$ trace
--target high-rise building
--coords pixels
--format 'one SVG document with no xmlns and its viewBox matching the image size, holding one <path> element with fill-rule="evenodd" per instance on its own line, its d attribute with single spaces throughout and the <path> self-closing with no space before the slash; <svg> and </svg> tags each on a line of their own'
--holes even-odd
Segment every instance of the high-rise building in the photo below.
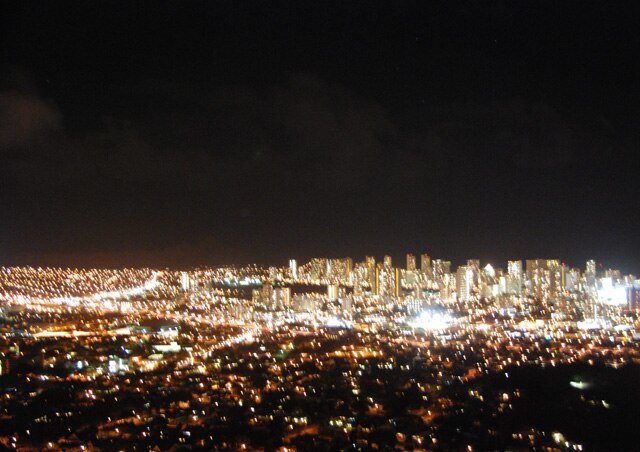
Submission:
<svg viewBox="0 0 640 452">
<path fill-rule="evenodd" d="M 304 266 L 309 268 L 306 272 L 313 280 L 317 280 L 326 278 L 327 271 L 328 265 L 329 267 L 328 259 L 324 258 L 313 258 Z"/>
<path fill-rule="evenodd" d="M 629 310 L 636 311 L 640 310 L 640 281 L 636 281 L 627 287 L 627 298 L 628 306 Z"/>
<path fill-rule="evenodd" d="M 584 276 L 585 276 L 585 281 L 586 289 L 590 292 L 594 292 L 596 288 L 596 263 L 593 259 L 586 262 L 586 268 Z"/>
<path fill-rule="evenodd" d="M 189 274 L 189 273 L 184 271 L 182 272 L 181 273 L 181 285 L 183 292 L 187 292 L 189 291 L 191 286 Z"/>
<path fill-rule="evenodd" d="M 294 259 L 290 259 L 289 262 L 290 271 L 292 279 L 297 279 L 298 277 L 297 265 L 297 261 Z"/>
<path fill-rule="evenodd" d="M 468 259 L 466 265 L 472 269 L 474 276 L 474 283 L 477 283 L 481 272 L 480 267 L 480 260 L 478 259 Z"/>
<path fill-rule="evenodd" d="M 522 275 L 522 262 L 520 259 L 515 261 L 508 261 L 507 271 L 508 275 L 507 288 L 507 292 L 521 294 L 523 280 Z"/>
<path fill-rule="evenodd" d="M 436 281 L 441 281 L 445 275 L 451 274 L 451 261 L 445 261 L 440 259 L 436 259 L 432 261 L 433 272 L 433 276 Z"/>
<path fill-rule="evenodd" d="M 555 259 L 530 259 L 526 261 L 526 270 L 528 274 L 531 274 L 537 270 L 546 270 L 558 268 L 560 265 L 559 260 Z"/>
<path fill-rule="evenodd" d="M 518 260 L 514 261 L 508 261 L 507 272 L 509 276 L 521 278 L 522 276 L 522 262 L 521 260 Z"/>
<path fill-rule="evenodd" d="M 496 276 L 496 271 L 493 266 L 489 263 L 482 269 L 482 272 L 483 278 L 488 279 L 494 279 Z"/>
<path fill-rule="evenodd" d="M 335 280 L 343 282 L 347 282 L 349 280 L 353 267 L 353 262 L 351 258 L 340 258 L 336 259 L 327 259 L 327 266 L 326 277 Z"/>
<path fill-rule="evenodd" d="M 421 254 L 420 268 L 421 272 L 429 276 L 432 276 L 431 265 L 431 261 L 430 256 L 426 253 Z"/>
<path fill-rule="evenodd" d="M 377 277 L 376 294 L 382 296 L 396 296 L 396 293 L 399 292 L 399 286 L 396 286 L 396 269 L 383 263 L 381 263 L 376 266 Z"/>
<path fill-rule="evenodd" d="M 580 290 L 580 270 L 576 268 L 571 268 L 565 275 L 565 290 L 572 292 Z"/>
<path fill-rule="evenodd" d="M 469 266 L 473 268 L 480 268 L 480 260 L 478 259 L 468 259 L 467 262 L 467 266 Z"/>
<path fill-rule="evenodd" d="M 368 275 L 367 275 L 372 294 L 377 294 L 377 269 L 375 257 L 371 256 L 365 256 L 365 262 L 367 269 Z"/>
<path fill-rule="evenodd" d="M 329 284 L 327 287 L 327 295 L 330 300 L 337 300 L 339 297 L 339 286 L 336 284 Z"/>
<path fill-rule="evenodd" d="M 414 285 L 418 283 L 417 272 L 415 271 L 405 271 L 404 274 L 404 280 L 406 285 L 409 286 Z"/>
<path fill-rule="evenodd" d="M 483 273 L 480 267 L 480 259 L 467 259 L 467 266 L 471 270 L 472 276 L 472 280 L 471 282 L 473 287 L 479 288 L 482 281 L 481 281 Z"/>
<path fill-rule="evenodd" d="M 474 271 L 472 267 L 468 266 L 461 266 L 457 268 L 456 281 L 456 290 L 458 299 L 463 300 L 467 300 L 472 296 L 474 284 Z"/>
<path fill-rule="evenodd" d="M 442 300 L 450 300 L 455 288 L 456 278 L 449 272 L 443 274 L 443 276 L 438 280 L 437 285 L 440 292 L 440 296 Z"/>
<path fill-rule="evenodd" d="M 416 259 L 415 255 L 412 254 L 414 253 L 407 253 L 406 258 L 406 267 L 407 271 L 415 271 L 416 269 Z"/>
<path fill-rule="evenodd" d="M 561 285 L 561 272 L 559 259 L 532 259 L 526 261 L 526 270 L 529 287 L 537 297 L 542 298 L 557 293 Z"/>
<path fill-rule="evenodd" d="M 389 255 L 385 255 L 383 259 L 384 266 L 385 265 L 391 267 L 392 265 L 392 257 Z"/>
<path fill-rule="evenodd" d="M 365 288 L 367 287 L 373 292 L 373 288 L 371 285 L 370 270 L 367 266 L 367 262 L 360 262 L 355 265 L 352 274 L 353 294 L 358 296 L 363 294 Z"/>
</svg>

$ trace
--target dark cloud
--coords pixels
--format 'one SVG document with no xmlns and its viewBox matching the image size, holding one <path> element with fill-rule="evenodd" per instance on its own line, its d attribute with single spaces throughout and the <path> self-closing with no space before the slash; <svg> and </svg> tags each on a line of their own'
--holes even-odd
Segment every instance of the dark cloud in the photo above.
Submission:
<svg viewBox="0 0 640 452">
<path fill-rule="evenodd" d="M 10 110 L 24 103 L 21 133 L 7 140 L 18 151 L 0 154 L 4 204 L 6 212 L 4 254 L 29 262 L 117 265 L 185 265 L 257 260 L 266 262 L 304 255 L 382 252 L 426 246 L 441 256 L 462 259 L 487 247 L 505 255 L 511 252 L 508 243 L 537 240 L 529 225 L 536 224 L 550 236 L 557 250 L 568 246 L 558 238 L 570 236 L 573 218 L 586 225 L 588 215 L 570 200 L 582 197 L 583 186 L 592 192 L 591 203 L 614 216 L 601 197 L 592 166 L 584 168 L 585 156 L 612 127 L 586 127 L 560 107 L 524 97 L 432 104 L 402 114 L 353 88 L 306 73 L 288 73 L 277 80 L 227 84 L 177 81 L 145 81 L 133 86 L 112 86 L 109 94 L 127 108 L 106 108 L 98 102 L 88 127 L 77 127 L 83 112 L 67 105 L 59 110 L 54 102 L 28 91 L 7 91 Z"/>
<path fill-rule="evenodd" d="M 33 95 L 26 94 L 16 91 L 0 92 L 0 149 L 21 149 L 35 145 L 42 145 L 55 134 L 59 132 L 61 127 L 61 115 L 58 109 L 52 103 Z"/>
<path fill-rule="evenodd" d="M 50 150 L 42 159 L 24 164 L 29 158 L 13 162 L 11 178 L 18 183 L 34 176 L 60 186 L 82 183 L 88 188 L 108 180 L 123 181 L 138 184 L 157 182 L 184 184 L 195 190 L 207 190 L 222 184 L 238 187 L 252 179 L 259 183 L 293 185 L 303 184 L 327 191 L 367 188 L 385 171 L 384 165 L 389 153 L 404 152 L 400 132 L 381 106 L 359 97 L 342 86 L 328 84 L 314 76 L 293 74 L 280 83 L 262 89 L 230 85 L 195 94 L 189 92 L 189 87 L 161 86 L 150 94 L 164 107 L 151 113 L 151 121 L 144 110 L 140 116 L 133 114 L 117 119 L 103 119 L 101 126 L 80 136 L 60 136 L 56 141 L 36 142 L 36 138 L 61 127 L 62 115 L 36 96 L 27 99 L 21 121 L 24 125 L 21 129 L 9 124 L 10 129 L 21 136 L 12 138 L 14 142 L 31 143 L 30 152 L 40 154 L 38 146 Z M 396 165 L 394 171 L 402 171 L 402 165 Z"/>
<path fill-rule="evenodd" d="M 363 98 L 343 86 L 330 84 L 315 76 L 304 74 L 290 74 L 281 81 L 264 86 L 247 86 L 235 85 L 204 87 L 194 92 L 193 87 L 157 84 L 150 96 L 164 99 L 166 111 L 153 113 L 153 124 L 149 125 L 147 116 L 132 119 L 134 125 L 159 146 L 166 147 L 168 143 L 181 147 L 189 143 L 210 155 L 217 165 L 228 166 L 231 175 L 246 174 L 254 177 L 299 183 L 303 181 L 320 189 L 335 190 L 338 184 L 345 188 L 365 187 L 373 181 L 387 153 L 399 138 L 399 131 L 384 109 L 377 103 Z"/>
<path fill-rule="evenodd" d="M 325 193 L 371 192 L 378 187 L 415 188 L 425 184 L 455 184 L 457 172 L 474 166 L 481 173 L 491 172 L 495 165 L 517 170 L 561 168 L 571 163 L 581 143 L 575 135 L 586 136 L 586 131 L 576 131 L 556 109 L 544 103 L 520 98 L 486 102 L 454 103 L 434 110 L 410 127 L 376 101 L 365 98 L 342 85 L 329 83 L 315 75 L 292 73 L 277 81 L 264 84 L 228 85 L 187 84 L 159 81 L 142 83 L 139 90 L 114 94 L 123 97 L 123 102 L 137 107 L 120 113 L 118 117 L 104 115 L 92 129 L 79 134 L 62 134 L 63 116 L 54 104 L 39 97 L 11 92 L 0 96 L 6 120 L 0 136 L 4 143 L 27 148 L 29 153 L 5 162 L 8 171 L 7 178 L 18 186 L 37 177 L 46 186 L 74 189 L 81 184 L 85 190 L 102 190 L 105 183 L 124 184 L 131 187 L 164 184 L 172 189 L 214 193 L 222 188 L 259 197 L 294 191 Z M 477 165 L 490 158 L 494 165 Z"/>
</svg>

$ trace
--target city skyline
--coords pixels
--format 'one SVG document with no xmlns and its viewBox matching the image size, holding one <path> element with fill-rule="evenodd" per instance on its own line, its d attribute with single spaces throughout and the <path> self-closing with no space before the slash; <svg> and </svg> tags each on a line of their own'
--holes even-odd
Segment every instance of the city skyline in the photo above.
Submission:
<svg viewBox="0 0 640 452">
<path fill-rule="evenodd" d="M 237 288 L 258 286 L 275 287 L 281 284 L 299 284 L 319 287 L 325 286 L 330 298 L 342 298 L 347 294 L 341 289 L 347 287 L 353 290 L 351 297 L 368 297 L 393 299 L 396 303 L 409 299 L 437 302 L 463 301 L 471 299 L 484 300 L 490 303 L 505 297 L 543 303 L 581 294 L 596 303 L 627 305 L 631 312 L 637 308 L 636 291 L 640 295 L 640 280 L 635 274 L 628 274 L 615 267 L 604 267 L 591 258 L 579 266 L 573 266 L 560 259 L 519 259 L 507 261 L 503 267 L 500 263 L 483 262 L 479 259 L 468 259 L 462 264 L 453 266 L 451 261 L 421 253 L 419 266 L 414 253 L 406 253 L 404 261 L 396 261 L 388 254 L 381 258 L 369 255 L 360 260 L 349 257 L 315 257 L 305 262 L 290 258 L 285 266 L 269 266 L 233 264 L 219 267 L 203 266 L 178 269 L 162 268 L 134 268 L 116 269 L 15 266 L 0 268 L 9 280 L 26 272 L 39 279 L 38 273 L 60 275 L 64 274 L 77 275 L 107 272 L 118 278 L 122 275 L 151 273 L 151 278 L 135 287 L 130 287 L 122 292 L 102 291 L 79 298 L 54 297 L 54 303 L 86 301 L 98 302 L 98 309 L 102 300 L 111 298 L 115 300 L 139 296 L 156 288 L 160 275 L 179 275 L 179 285 L 185 293 L 228 286 Z M 0 295 L 5 302 L 22 304 L 27 298 L 18 290 L 16 300 L 13 285 L 5 281 L 5 293 Z M 21 276 L 19 285 L 30 282 Z M 82 280 L 82 276 L 69 276 L 69 278 Z"/>
<path fill-rule="evenodd" d="M 308 257 L 290 256 L 283 260 L 268 260 L 264 262 L 247 262 L 241 261 L 231 262 L 223 262 L 215 265 L 205 261 L 196 263 L 181 265 L 117 265 L 113 266 L 53 265 L 47 265 L 41 262 L 27 262 L 15 265 L 4 265 L 4 267 L 23 267 L 105 269 L 146 268 L 180 270 L 189 270 L 198 268 L 217 267 L 239 267 L 255 265 L 264 268 L 272 266 L 285 267 L 294 262 L 298 265 L 318 257 Z M 479 258 L 478 261 L 501 269 L 507 269 L 509 262 L 517 261 L 524 262 L 534 260 L 554 260 L 569 268 L 583 268 L 586 262 L 593 261 L 599 271 L 615 269 L 625 274 L 640 274 L 640 270 L 619 265 L 614 261 L 606 261 L 589 256 L 583 261 L 569 260 L 554 255 L 543 258 L 539 257 L 522 257 L 512 256 L 502 260 Z M 387 258 L 391 260 L 394 268 L 407 269 L 407 261 L 411 255 L 416 260 L 415 269 L 419 271 L 421 267 L 421 257 L 426 255 L 430 259 L 444 260 L 450 264 L 452 269 L 464 266 L 471 259 L 476 257 L 468 257 L 457 260 L 447 259 L 447 256 L 434 256 L 424 251 L 418 254 L 410 252 L 400 255 L 396 255 L 386 252 L 378 254 L 366 253 L 361 256 L 365 262 L 369 256 L 380 262 Z M 338 254 L 324 255 L 323 259 L 352 259 L 357 262 L 358 257 Z"/>
</svg>

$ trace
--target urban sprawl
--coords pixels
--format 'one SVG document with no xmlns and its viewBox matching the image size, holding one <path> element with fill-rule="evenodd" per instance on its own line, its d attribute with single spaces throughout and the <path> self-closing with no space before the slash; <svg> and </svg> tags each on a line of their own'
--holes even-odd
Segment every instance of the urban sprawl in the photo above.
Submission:
<svg viewBox="0 0 640 452">
<path fill-rule="evenodd" d="M 503 268 L 472 259 L 453 270 L 450 262 L 426 255 L 407 254 L 400 266 L 388 256 L 355 262 L 350 258 L 315 258 L 300 264 L 293 259 L 285 266 L 228 266 L 182 270 L 139 268 L 117 270 L 19 267 L 0 267 L 0 447 L 22 450 L 509 450 L 631 450 L 633 444 L 623 428 L 637 432 L 638 420 L 612 427 L 606 423 L 623 417 L 640 396 L 632 383 L 640 377 L 640 280 L 588 260 L 583 268 L 573 268 L 556 259 L 513 260 Z"/>
</svg>

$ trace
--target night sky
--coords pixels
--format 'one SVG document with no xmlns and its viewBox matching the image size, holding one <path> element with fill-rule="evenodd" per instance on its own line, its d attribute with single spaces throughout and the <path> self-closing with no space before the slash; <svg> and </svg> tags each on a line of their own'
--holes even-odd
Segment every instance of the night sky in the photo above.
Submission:
<svg viewBox="0 0 640 452">
<path fill-rule="evenodd" d="M 637 2 L 493 1 L 446 2 L 366 1 L 232 1 L 72 2 L 3 2 L 0 22 L 0 264 L 75 266 L 184 266 L 251 262 L 284 264 L 288 258 L 391 255 L 400 260 L 407 250 L 452 260 L 456 264 L 473 257 L 502 266 L 508 258 L 560 258 L 579 267 L 588 257 L 635 274 L 640 270 L 640 12 Z"/>
</svg>

